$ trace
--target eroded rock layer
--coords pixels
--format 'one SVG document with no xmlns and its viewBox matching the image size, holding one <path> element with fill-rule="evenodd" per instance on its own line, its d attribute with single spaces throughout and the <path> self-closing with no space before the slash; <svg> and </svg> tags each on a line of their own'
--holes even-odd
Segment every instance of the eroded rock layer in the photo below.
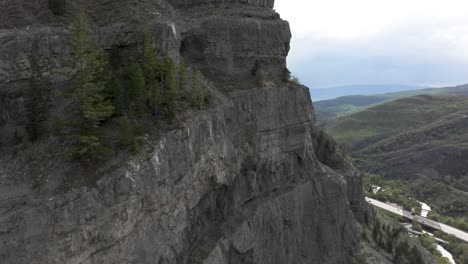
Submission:
<svg viewBox="0 0 468 264">
<path fill-rule="evenodd" d="M 251 69 L 260 59 L 271 78 L 284 70 L 290 35 L 288 24 L 272 10 L 273 1 L 90 1 L 86 3 L 93 18 L 96 36 L 103 49 L 119 49 L 124 60 L 131 60 L 139 41 L 139 18 L 150 18 L 157 49 L 174 58 L 184 57 L 190 65 L 196 65 L 221 93 L 217 105 L 201 113 L 179 128 L 160 136 L 156 141 L 146 142 L 151 151 L 101 171 L 97 183 L 56 193 L 50 179 L 68 181 L 64 168 L 41 172 L 43 191 L 37 191 L 37 171 L 28 170 L 28 163 L 18 164 L 9 159 L 0 159 L 0 261 L 11 264 L 63 264 L 198 263 L 269 264 L 298 263 L 349 263 L 359 247 L 360 230 L 357 220 L 362 217 L 363 205 L 360 179 L 349 166 L 340 167 L 340 174 L 322 164 L 315 154 L 314 143 L 318 144 L 314 129 L 315 117 L 307 88 L 293 84 L 273 84 L 266 88 L 252 88 Z M 61 58 L 69 56 L 68 34 L 69 16 L 57 18 L 47 12 L 47 1 L 5 1 L 0 10 L 9 14 L 2 20 L 0 60 L 1 73 L 0 98 L 0 134 L 5 140 L 23 127 L 22 91 L 27 83 L 32 43 L 38 41 L 41 68 L 59 90 L 64 80 L 53 74 L 58 70 L 65 70 Z M 77 8 L 75 1 L 67 1 L 69 9 Z M 47 166 L 57 165 L 50 161 Z"/>
</svg>

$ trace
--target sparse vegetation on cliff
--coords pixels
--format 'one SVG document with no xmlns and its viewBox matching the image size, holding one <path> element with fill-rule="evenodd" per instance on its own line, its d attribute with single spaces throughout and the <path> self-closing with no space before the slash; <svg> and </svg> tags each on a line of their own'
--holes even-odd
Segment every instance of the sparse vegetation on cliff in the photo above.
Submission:
<svg viewBox="0 0 468 264">
<path fill-rule="evenodd" d="M 456 263 L 460 263 L 463 264 L 468 263 L 468 243 L 461 241 L 452 235 L 448 235 L 442 232 L 438 231 L 437 230 L 434 234 L 435 236 L 444 240 L 448 242 L 448 244 L 443 246 L 453 255 L 453 256 Z"/>
<path fill-rule="evenodd" d="M 207 92 L 201 80 L 201 74 L 195 69 L 191 68 L 192 82 L 190 87 L 187 74 L 188 70 L 182 58 L 177 66 L 170 57 L 165 57 L 162 61 L 153 45 L 153 37 L 148 24 L 143 23 L 141 53 L 140 57 L 135 58 L 130 66 L 126 67 L 126 71 L 122 71 L 118 51 L 111 51 L 110 61 L 96 44 L 91 34 L 89 19 L 82 5 L 76 16 L 72 28 L 71 45 L 73 49 L 73 56 L 71 66 L 74 70 L 70 77 L 73 81 L 72 87 L 63 95 L 70 100 L 72 110 L 67 116 L 65 135 L 72 140 L 74 147 L 72 151 L 73 156 L 83 161 L 94 161 L 105 158 L 114 148 L 111 139 L 115 137 L 107 126 L 112 126 L 114 118 L 121 117 L 119 128 L 120 134 L 117 140 L 121 146 L 130 148 L 135 152 L 138 146 L 134 129 L 130 129 L 131 125 L 137 125 L 141 122 L 164 120 L 174 121 L 187 105 L 183 100 L 187 100 L 196 108 L 203 109 L 207 102 Z M 34 82 L 39 83 L 38 73 L 34 73 Z M 40 98 L 36 96 L 32 102 L 38 104 Z M 33 119 L 35 129 L 40 122 Z"/>
<path fill-rule="evenodd" d="M 284 82 L 288 82 L 291 78 L 291 74 L 290 70 L 286 67 L 284 67 L 281 73 L 280 79 Z"/>
<path fill-rule="evenodd" d="M 147 91 L 145 100 L 146 100 L 151 112 L 155 113 L 159 111 L 162 105 L 163 95 L 161 91 L 161 87 L 163 86 L 161 73 L 162 71 L 160 62 L 157 58 L 157 52 L 153 45 L 153 36 L 151 33 L 148 22 L 145 22 L 143 26 L 142 56 L 141 60 Z M 143 101 L 142 104 L 143 107 Z"/>
<path fill-rule="evenodd" d="M 139 63 L 135 63 L 129 70 L 128 77 L 128 84 L 127 89 L 131 99 L 131 108 L 137 117 L 142 117 L 145 111 L 145 105 L 147 94 L 145 93 L 146 87 L 145 78 L 141 67 Z M 124 112 L 128 112 L 130 110 L 125 108 Z"/>
<path fill-rule="evenodd" d="M 206 91 L 204 86 L 200 81 L 200 73 L 197 69 L 193 69 L 191 74 L 192 74 L 191 78 L 192 92 L 191 98 L 192 102 L 192 105 L 200 110 L 204 108 L 207 102 L 207 98 Z"/>
<path fill-rule="evenodd" d="M 30 82 L 28 88 L 25 93 L 25 109 L 28 122 L 27 121 L 26 130 L 30 140 L 34 142 L 46 133 L 46 122 L 49 117 L 50 103 L 50 90 L 40 70 L 37 59 L 37 56 L 34 52 L 31 58 L 31 65 Z"/>
<path fill-rule="evenodd" d="M 73 85 L 66 95 L 72 102 L 73 111 L 69 117 L 69 123 L 70 129 L 69 136 L 73 139 L 74 143 L 73 155 L 82 160 L 93 160 L 102 158 L 105 154 L 106 150 L 104 146 L 104 137 L 99 128 L 103 122 L 109 119 L 113 113 L 113 108 L 111 100 L 107 97 L 106 92 L 110 80 L 107 69 L 108 65 L 101 50 L 96 45 L 91 37 L 89 20 L 83 6 L 81 6 L 78 13 L 75 18 L 72 29 L 71 45 L 73 50 L 73 67 L 76 71 L 72 77 Z"/>
<path fill-rule="evenodd" d="M 119 131 L 119 136 L 118 141 L 121 146 L 125 148 L 130 148 L 135 153 L 138 149 L 138 141 L 136 137 L 136 132 L 134 126 L 133 127 L 127 115 L 123 115 L 125 116 L 121 117 Z"/>
<path fill-rule="evenodd" d="M 163 63 L 164 81 L 165 85 L 164 96 L 163 104 L 165 104 L 167 108 L 167 113 L 170 120 L 174 120 L 180 111 L 181 110 L 180 99 L 180 94 L 176 73 L 176 68 L 172 60 L 168 58 L 165 58 Z"/>
<path fill-rule="evenodd" d="M 406 229 L 394 220 L 384 215 L 376 214 L 373 222 L 369 222 L 364 228 L 363 237 L 369 247 L 373 248 L 381 253 L 382 257 L 386 257 L 396 264 L 426 264 L 425 258 L 421 252 L 421 249 L 416 240 L 408 236 Z"/>
</svg>

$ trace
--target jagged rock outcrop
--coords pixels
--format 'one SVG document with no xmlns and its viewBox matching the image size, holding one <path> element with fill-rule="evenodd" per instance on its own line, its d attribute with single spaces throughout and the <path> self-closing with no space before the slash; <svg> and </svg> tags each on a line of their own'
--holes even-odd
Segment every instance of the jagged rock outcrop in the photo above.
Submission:
<svg viewBox="0 0 468 264">
<path fill-rule="evenodd" d="M 93 29 L 97 40 L 102 48 L 110 52 L 115 49 L 119 50 L 123 63 L 128 63 L 134 57 L 141 39 L 141 29 L 144 21 L 149 22 L 154 35 L 154 45 L 160 53 L 177 59 L 181 53 L 189 64 L 196 66 L 210 79 L 219 83 L 219 89 L 229 90 L 246 86 L 245 80 L 250 78 L 255 63 L 261 63 L 272 77 L 277 76 L 286 66 L 285 58 L 289 50 L 289 42 L 291 35 L 287 21 L 279 20 L 279 15 L 270 8 L 260 7 L 264 4 L 272 7 L 272 1 L 234 1 L 221 4 L 216 1 L 208 6 L 202 1 L 185 1 L 184 8 L 176 9 L 168 2 L 160 0 L 130 1 L 90 1 L 83 1 L 93 20 Z M 0 56 L 0 125 L 0 146 L 12 140 L 15 133 L 24 134 L 21 124 L 23 123 L 21 98 L 22 92 L 27 85 L 30 72 L 30 57 L 33 47 L 37 47 L 41 71 L 53 84 L 64 80 L 64 72 L 69 71 L 66 61 L 70 54 L 69 37 L 70 23 L 79 1 L 67 1 L 67 13 L 63 16 L 55 16 L 48 8 L 48 0 L 42 0 L 33 2 L 9 0 L 3 3 L 0 10 L 5 14 L 1 23 L 0 42 L 2 49 Z M 181 1 L 173 1 L 179 5 Z"/>
<path fill-rule="evenodd" d="M 251 82 L 251 69 L 257 61 L 263 62 L 271 79 L 284 69 L 290 35 L 288 26 L 272 9 L 274 1 L 89 1 L 89 11 L 94 17 L 96 37 L 104 49 L 118 48 L 125 60 L 130 60 L 136 49 L 139 36 L 137 15 L 143 18 L 150 16 L 156 44 L 160 51 L 173 57 L 184 56 L 189 63 L 198 66 L 220 93 L 218 103 L 178 128 L 146 142 L 146 153 L 98 171 L 99 180 L 72 189 L 57 191 L 63 182 L 69 181 L 73 170 L 59 165 L 59 159 L 50 161 L 43 167 L 52 168 L 39 171 L 32 169 L 34 154 L 29 162 L 12 154 L 0 157 L 0 259 L 7 264 L 40 263 L 92 264 L 97 263 L 206 263 L 244 263 L 349 263 L 359 248 L 360 230 L 357 219 L 362 218 L 364 208 L 360 178 L 349 165 L 341 165 L 338 172 L 320 162 L 315 153 L 315 117 L 307 88 L 293 84 L 279 83 L 256 89 Z M 68 15 L 56 19 L 47 11 L 47 0 L 30 3 L 26 1 L 6 1 L 1 11 L 20 10 L 25 18 L 9 12 L 2 22 L 0 60 L 1 68 L 0 103 L 2 135 L 24 126 L 21 94 L 28 76 L 28 57 L 33 39 L 39 40 L 41 67 L 59 89 L 63 80 L 53 74 L 56 70 L 65 70 L 60 58 L 68 56 Z M 11 29 L 16 26 L 26 26 L 25 20 L 33 24 L 27 29 Z M 76 3 L 68 0 L 69 8 L 76 8 Z"/>
</svg>

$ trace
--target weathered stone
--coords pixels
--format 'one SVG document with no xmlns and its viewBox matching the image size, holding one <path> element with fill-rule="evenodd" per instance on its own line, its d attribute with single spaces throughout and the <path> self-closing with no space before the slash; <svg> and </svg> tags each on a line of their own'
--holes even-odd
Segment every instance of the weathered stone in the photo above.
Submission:
<svg viewBox="0 0 468 264">
<path fill-rule="evenodd" d="M 263 63 L 268 74 L 273 77 L 283 70 L 291 36 L 288 25 L 272 9 L 274 0 L 256 1 L 88 1 L 84 2 L 93 16 L 95 37 L 104 50 L 117 49 L 128 64 L 138 51 L 141 35 L 139 31 L 140 19 L 152 17 L 151 28 L 155 35 L 155 47 L 172 57 L 184 56 L 190 65 L 196 65 L 221 93 L 218 104 L 189 121 L 183 127 L 161 135 L 157 142 L 145 142 L 150 150 L 145 158 L 137 157 L 102 171 L 97 182 L 61 193 L 55 180 L 67 181 L 67 169 L 53 161 L 42 171 L 32 171 L 26 158 L 0 158 L 0 260 L 10 264 L 54 264 L 207 263 L 264 264 L 303 263 L 349 263 L 359 244 L 360 231 L 357 220 L 364 209 L 360 178 L 350 166 L 341 167 L 339 174 L 318 161 L 314 150 L 315 117 L 307 88 L 291 84 L 271 85 L 267 88 L 251 88 L 252 68 L 256 62 Z M 52 74 L 56 71 L 67 70 L 61 60 L 69 56 L 68 33 L 69 13 L 59 19 L 48 13 L 43 0 L 29 4 L 25 1 L 4 1 L 1 11 L 19 10 L 25 17 L 9 15 L 2 22 L 0 60 L 1 73 L 0 96 L 0 127 L 24 127 L 21 95 L 28 78 L 28 59 L 34 39 L 39 41 L 40 64 L 58 90 L 63 88 L 62 80 Z M 14 30 L 10 27 L 32 22 L 30 29 Z M 67 1 L 69 8 L 76 8 L 77 1 Z M 33 189 L 39 179 L 44 190 Z M 57 109 L 61 102 L 54 102 Z"/>
</svg>

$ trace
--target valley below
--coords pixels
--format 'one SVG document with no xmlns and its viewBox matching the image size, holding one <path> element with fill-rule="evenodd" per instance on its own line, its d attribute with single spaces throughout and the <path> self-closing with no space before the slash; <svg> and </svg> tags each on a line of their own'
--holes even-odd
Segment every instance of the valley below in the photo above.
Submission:
<svg viewBox="0 0 468 264">
<path fill-rule="evenodd" d="M 456 87 L 420 90 L 369 96 L 350 96 L 314 103 L 318 113 L 320 122 L 324 129 L 351 158 L 354 165 L 364 173 L 364 189 L 374 207 L 379 202 L 379 211 L 383 208 L 400 218 L 401 223 L 412 222 L 429 228 L 437 237 L 446 239 L 451 236 L 443 233 L 442 225 L 455 232 L 460 240 L 452 239 L 449 251 L 455 252 L 454 257 L 457 263 L 465 263 L 468 259 L 468 248 L 465 236 L 468 229 L 468 85 Z M 398 206 L 385 208 L 385 203 L 390 203 Z M 420 216 L 425 207 L 427 218 Z"/>
</svg>

